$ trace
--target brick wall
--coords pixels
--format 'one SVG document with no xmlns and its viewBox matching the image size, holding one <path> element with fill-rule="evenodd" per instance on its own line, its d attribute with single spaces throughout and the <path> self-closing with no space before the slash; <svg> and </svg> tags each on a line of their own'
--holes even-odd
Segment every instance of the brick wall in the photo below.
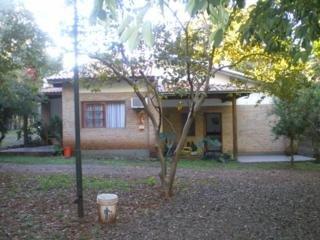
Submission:
<svg viewBox="0 0 320 240">
<path fill-rule="evenodd" d="M 238 143 L 239 153 L 282 153 L 285 151 L 286 143 L 285 139 L 283 138 L 276 140 L 271 130 L 275 120 L 275 116 L 271 114 L 272 105 L 259 105 L 256 107 L 253 105 L 237 105 L 238 127 Z"/>
<path fill-rule="evenodd" d="M 102 101 L 106 102 L 111 101 L 124 101 L 126 108 L 126 117 L 125 128 L 118 129 L 102 128 L 85 128 L 81 127 L 81 148 L 84 150 L 102 150 L 109 149 L 113 150 L 118 149 L 151 149 L 153 152 L 154 144 L 153 129 L 150 124 L 150 121 L 146 117 L 144 125 L 145 125 L 144 130 L 139 130 L 139 124 L 138 111 L 131 109 L 131 104 L 130 100 L 133 95 L 133 92 L 119 92 L 115 93 L 107 92 L 101 92 L 93 93 L 80 91 L 80 103 L 91 101 Z M 63 125 L 63 142 L 64 146 L 70 145 L 74 147 L 74 114 L 73 93 L 71 85 L 69 84 L 64 86 L 62 95 L 63 101 L 62 107 Z M 80 109 L 80 117 L 82 113 Z"/>
<path fill-rule="evenodd" d="M 275 140 L 275 136 L 273 135 L 271 130 L 275 117 L 270 114 L 272 106 L 270 105 L 260 105 L 256 107 L 253 105 L 237 105 L 238 143 L 238 151 L 243 154 L 268 153 L 282 153 L 285 151 L 286 141 L 282 138 Z M 226 153 L 232 153 L 233 145 L 232 113 L 232 108 L 230 104 L 229 106 L 225 106 L 203 107 L 196 117 L 196 133 L 194 137 L 188 137 L 187 141 L 191 142 L 192 141 L 196 143 L 205 136 L 205 113 L 208 113 L 212 112 L 221 113 L 222 121 L 222 150 Z M 165 114 L 174 125 L 178 135 L 182 132 L 181 111 L 177 111 L 177 108 L 167 108 Z M 170 131 L 169 125 L 165 123 L 164 127 L 164 131 Z"/>
<path fill-rule="evenodd" d="M 153 127 L 151 121 L 146 117 L 143 131 L 139 130 L 139 121 L 137 111 L 131 109 L 130 102 L 133 93 L 126 90 L 128 92 L 117 92 L 115 93 L 110 91 L 104 92 L 93 93 L 86 91 L 80 91 L 80 102 L 89 101 L 124 101 L 126 105 L 126 127 L 122 129 L 94 128 L 81 128 L 81 145 L 82 149 L 95 150 L 103 150 L 108 149 L 112 150 L 121 149 L 146 149 L 154 154 L 154 147 L 155 137 Z M 285 152 L 286 141 L 282 138 L 274 141 L 274 136 L 271 131 L 272 123 L 276 118 L 270 114 L 272 105 L 260 105 L 256 107 L 252 105 L 237 105 L 238 125 L 238 143 L 239 153 L 274 153 Z M 205 134 L 205 113 L 216 112 L 221 113 L 222 121 L 222 146 L 223 152 L 232 152 L 233 145 L 232 122 L 232 110 L 231 105 L 223 106 L 203 107 L 196 118 L 196 132 L 194 137 L 188 137 L 187 141 L 197 143 Z M 62 107 L 63 125 L 63 141 L 64 145 L 74 145 L 74 115 L 73 94 L 71 85 L 67 84 L 63 89 L 62 97 L 63 99 Z M 165 116 L 174 123 L 177 134 L 180 134 L 182 129 L 181 111 L 171 107 L 165 109 Z M 164 122 L 163 131 L 169 131 L 169 126 Z"/>
</svg>

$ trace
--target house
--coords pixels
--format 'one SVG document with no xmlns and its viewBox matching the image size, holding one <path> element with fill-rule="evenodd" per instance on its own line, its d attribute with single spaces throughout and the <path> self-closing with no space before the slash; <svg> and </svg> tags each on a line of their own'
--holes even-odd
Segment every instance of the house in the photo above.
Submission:
<svg viewBox="0 0 320 240">
<path fill-rule="evenodd" d="M 282 138 L 275 140 L 271 130 L 275 117 L 271 115 L 272 103 L 271 98 L 266 98 L 256 107 L 256 103 L 261 94 L 255 93 L 248 87 L 251 83 L 240 73 L 232 70 L 220 70 L 210 82 L 210 91 L 189 132 L 187 143 L 195 143 L 207 136 L 211 136 L 219 140 L 221 144 L 209 150 L 232 154 L 283 153 L 286 147 L 286 141 Z M 151 122 L 144 113 L 132 89 L 124 82 L 119 81 L 108 86 L 101 88 L 99 92 L 93 92 L 84 88 L 80 88 L 81 146 L 84 154 L 90 154 L 108 156 L 146 157 L 155 154 L 155 136 Z M 44 121 L 54 114 L 61 114 L 63 125 L 63 146 L 73 146 L 75 141 L 74 118 L 74 106 L 72 82 L 72 74 L 62 73 L 47 79 L 51 87 L 42 90 L 49 98 L 49 103 L 43 106 Z M 167 96 L 163 101 L 164 113 L 165 117 L 171 120 L 178 135 L 181 133 L 183 124 L 186 118 L 186 108 L 187 100 L 179 98 L 174 92 L 164 89 Z M 162 127 L 163 132 L 171 131 L 168 124 L 164 123 Z M 234 80 L 243 84 L 235 84 Z"/>
</svg>

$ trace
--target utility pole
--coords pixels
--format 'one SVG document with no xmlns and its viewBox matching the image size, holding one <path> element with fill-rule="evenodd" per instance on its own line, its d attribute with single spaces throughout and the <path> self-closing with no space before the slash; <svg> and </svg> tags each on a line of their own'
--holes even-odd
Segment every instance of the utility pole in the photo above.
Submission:
<svg viewBox="0 0 320 240">
<path fill-rule="evenodd" d="M 73 31 L 74 43 L 74 76 L 73 80 L 74 98 L 75 123 L 75 146 L 76 168 L 76 178 L 77 194 L 77 198 L 76 202 L 78 206 L 78 215 L 81 219 L 84 216 L 83 201 L 82 175 L 81 151 L 80 142 L 80 125 L 79 102 L 79 80 L 78 57 L 78 19 L 77 4 L 77 0 L 73 0 L 74 14 L 74 27 Z"/>
</svg>

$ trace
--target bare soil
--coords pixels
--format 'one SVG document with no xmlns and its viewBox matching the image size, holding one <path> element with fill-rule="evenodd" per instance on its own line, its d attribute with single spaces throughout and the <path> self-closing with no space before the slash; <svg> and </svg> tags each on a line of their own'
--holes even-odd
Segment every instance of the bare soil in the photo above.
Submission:
<svg viewBox="0 0 320 240">
<path fill-rule="evenodd" d="M 320 233 L 320 173 L 316 171 L 274 170 L 225 170 L 195 171 L 188 169 L 180 169 L 174 198 L 167 201 L 160 198 L 159 187 L 146 184 L 136 184 L 128 190 L 118 189 L 113 190 L 120 197 L 118 219 L 115 225 L 108 226 L 100 225 L 97 220 L 96 201 L 97 190 L 86 189 L 84 193 L 85 205 L 85 217 L 80 220 L 76 217 L 75 192 L 75 187 L 44 191 L 39 188 L 36 178 L 39 174 L 72 173 L 72 166 L 34 166 L 23 165 L 1 164 L 0 173 L 0 239 L 132 239 L 136 240 L 145 239 L 278 239 L 319 239 Z M 155 168 L 133 167 L 101 168 L 101 166 L 87 166 L 84 174 L 91 174 L 91 169 L 102 178 L 128 179 L 139 178 L 154 175 L 159 171 Z"/>
</svg>

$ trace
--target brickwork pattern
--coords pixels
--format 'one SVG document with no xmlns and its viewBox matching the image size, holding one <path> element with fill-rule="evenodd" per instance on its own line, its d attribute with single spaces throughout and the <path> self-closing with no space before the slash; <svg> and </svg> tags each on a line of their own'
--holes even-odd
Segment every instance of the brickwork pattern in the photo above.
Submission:
<svg viewBox="0 0 320 240">
<path fill-rule="evenodd" d="M 114 149 L 148 149 L 154 147 L 154 140 L 151 126 L 150 123 L 146 117 L 144 124 L 144 130 L 139 130 L 139 118 L 138 116 L 139 110 L 135 110 L 131 109 L 131 103 L 130 101 L 133 94 L 129 92 L 125 93 L 108 93 L 100 92 L 96 93 L 80 92 L 80 103 L 92 101 L 101 101 L 105 102 L 112 101 L 121 101 L 125 102 L 126 110 L 126 119 L 125 128 L 114 129 L 106 128 L 85 128 L 81 127 L 81 148 L 85 150 Z M 71 85 L 66 85 L 63 89 L 62 97 L 63 99 L 62 113 L 63 119 L 63 142 L 64 146 L 74 146 L 74 114 L 73 93 Z M 80 109 L 80 116 L 82 116 L 82 109 Z"/>
</svg>

